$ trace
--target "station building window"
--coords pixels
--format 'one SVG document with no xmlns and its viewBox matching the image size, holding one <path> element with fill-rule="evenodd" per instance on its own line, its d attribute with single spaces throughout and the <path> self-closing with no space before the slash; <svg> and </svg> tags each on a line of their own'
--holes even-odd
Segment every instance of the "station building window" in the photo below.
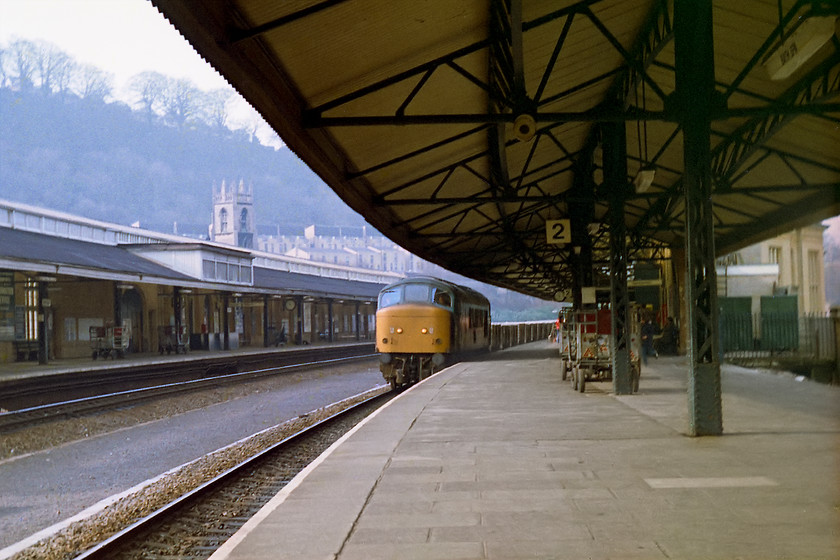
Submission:
<svg viewBox="0 0 840 560">
<path fill-rule="evenodd" d="M 38 336 L 37 312 L 38 310 L 38 286 L 36 281 L 32 280 L 27 280 L 25 285 L 24 298 L 24 308 L 25 340 L 37 340 Z"/>
<path fill-rule="evenodd" d="M 248 264 L 229 263 L 210 259 L 202 259 L 202 277 L 206 280 L 250 284 L 252 281 L 252 267 Z"/>
</svg>

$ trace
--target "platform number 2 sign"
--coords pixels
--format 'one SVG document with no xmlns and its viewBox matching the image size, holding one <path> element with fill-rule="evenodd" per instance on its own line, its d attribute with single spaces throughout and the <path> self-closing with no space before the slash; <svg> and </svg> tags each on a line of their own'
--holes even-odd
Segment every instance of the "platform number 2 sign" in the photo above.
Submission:
<svg viewBox="0 0 840 560">
<path fill-rule="evenodd" d="M 563 219 L 561 220 L 546 220 L 546 228 L 547 242 L 550 244 L 564 244 L 572 242 L 570 219 Z"/>
</svg>

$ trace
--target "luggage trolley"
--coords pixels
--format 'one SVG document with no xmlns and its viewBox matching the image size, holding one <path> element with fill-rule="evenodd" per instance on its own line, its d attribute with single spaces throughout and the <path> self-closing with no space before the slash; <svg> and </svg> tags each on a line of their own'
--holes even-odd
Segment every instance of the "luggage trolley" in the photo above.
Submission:
<svg viewBox="0 0 840 560">
<path fill-rule="evenodd" d="M 104 326 L 91 326 L 89 330 L 90 345 L 92 352 L 92 358 L 95 360 L 100 357 L 104 359 L 110 357 L 114 359 L 124 357 L 129 345 L 130 337 L 130 332 L 128 328 L 124 326 L 119 326 L 108 325 Z"/>
<path fill-rule="evenodd" d="M 158 327 L 159 353 L 161 355 L 165 352 L 170 355 L 173 351 L 177 354 L 182 352 L 186 354 L 189 349 L 189 338 L 186 332 L 186 326 L 181 326 L 176 332 L 176 327 L 172 326 L 162 326 Z"/>
<path fill-rule="evenodd" d="M 565 381 L 576 360 L 576 345 L 574 341 L 574 313 L 570 310 L 563 310 L 558 316 L 559 325 L 556 334 L 556 340 L 559 345 L 560 365 L 561 379 Z"/>
<path fill-rule="evenodd" d="M 585 384 L 587 380 L 607 381 L 612 379 L 611 342 L 611 315 L 608 309 L 581 311 L 573 313 L 571 345 L 575 347 L 575 359 L 570 361 L 572 365 L 571 372 L 571 381 L 573 389 L 581 392 L 585 392 Z"/>
<path fill-rule="evenodd" d="M 561 373 L 564 381 L 569 374 L 573 389 L 584 393 L 586 381 L 612 381 L 612 353 L 613 341 L 612 336 L 611 313 L 609 309 L 576 311 L 565 314 L 565 322 L 561 322 L 561 330 L 563 337 L 561 344 Z M 638 333 L 634 332 L 629 333 L 630 370 L 632 391 L 637 393 L 639 386 L 640 370 L 638 348 Z"/>
</svg>

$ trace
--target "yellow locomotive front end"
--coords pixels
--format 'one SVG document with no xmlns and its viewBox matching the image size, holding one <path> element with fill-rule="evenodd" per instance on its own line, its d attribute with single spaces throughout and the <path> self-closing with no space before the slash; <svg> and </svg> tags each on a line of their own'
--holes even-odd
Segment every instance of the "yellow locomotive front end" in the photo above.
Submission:
<svg viewBox="0 0 840 560">
<path fill-rule="evenodd" d="M 378 351 L 384 353 L 434 354 L 439 353 L 444 354 L 450 351 L 451 312 L 434 306 L 417 304 L 404 304 L 385 309 L 377 313 L 376 329 L 377 347 Z"/>
<path fill-rule="evenodd" d="M 386 288 L 380 296 L 376 318 L 376 338 L 377 350 L 380 354 L 380 369 L 385 379 L 395 388 L 422 380 L 442 368 L 451 349 L 452 339 L 452 294 L 447 292 L 443 286 L 412 284 Z"/>
</svg>

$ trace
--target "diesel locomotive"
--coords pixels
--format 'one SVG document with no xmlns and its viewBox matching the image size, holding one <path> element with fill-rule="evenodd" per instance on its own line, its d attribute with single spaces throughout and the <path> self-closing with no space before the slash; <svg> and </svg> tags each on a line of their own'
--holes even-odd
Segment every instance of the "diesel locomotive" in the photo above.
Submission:
<svg viewBox="0 0 840 560">
<path fill-rule="evenodd" d="M 380 359 L 380 369 L 384 378 L 395 389 L 420 381 L 465 354 L 490 349 L 490 303 L 483 295 L 472 289 L 431 277 L 412 277 L 393 283 L 379 293 L 376 317 L 376 344 Z"/>
</svg>

